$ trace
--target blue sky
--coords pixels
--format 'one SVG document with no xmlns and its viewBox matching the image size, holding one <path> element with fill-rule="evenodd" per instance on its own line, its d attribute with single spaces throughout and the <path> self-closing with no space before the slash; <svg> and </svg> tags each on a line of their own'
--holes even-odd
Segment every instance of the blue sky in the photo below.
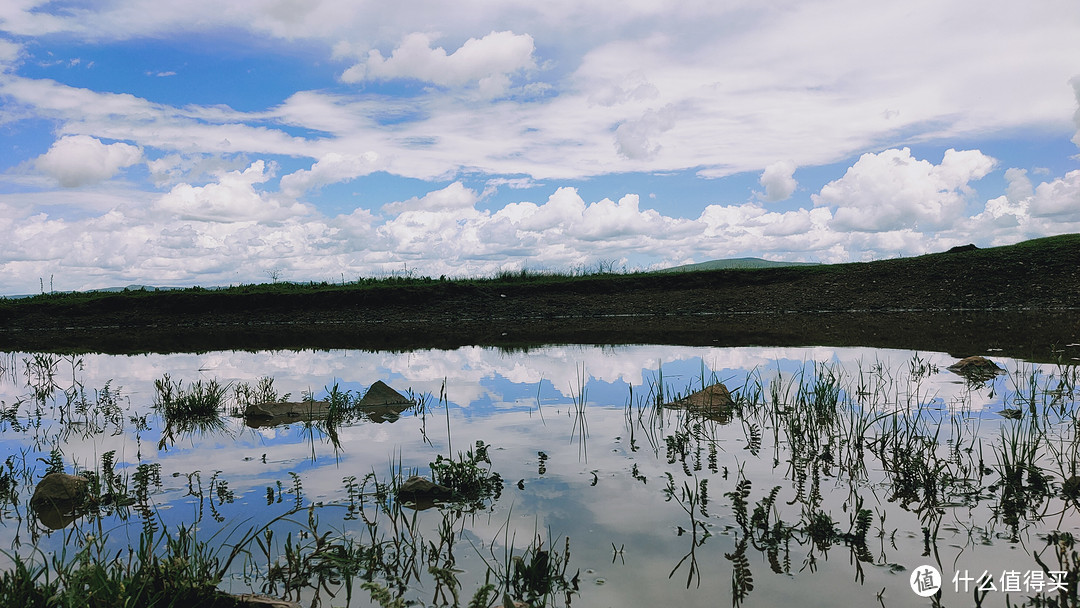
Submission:
<svg viewBox="0 0 1080 608">
<path fill-rule="evenodd" d="M 336 0 L 214 3 L 198 1 L 173 8 L 142 0 L 78 2 L 19 0 L 0 6 L 0 294 L 122 285 L 223 285 L 271 280 L 338 280 L 408 271 L 433 276 L 479 276 L 523 268 L 567 271 L 609 263 L 631 271 L 743 255 L 794 261 L 842 262 L 916 255 L 970 242 L 989 246 L 1080 230 L 1080 10 L 1075 2 L 909 2 L 887 5 L 831 0 L 800 2 L 621 3 L 427 2 L 381 6 Z"/>
</svg>

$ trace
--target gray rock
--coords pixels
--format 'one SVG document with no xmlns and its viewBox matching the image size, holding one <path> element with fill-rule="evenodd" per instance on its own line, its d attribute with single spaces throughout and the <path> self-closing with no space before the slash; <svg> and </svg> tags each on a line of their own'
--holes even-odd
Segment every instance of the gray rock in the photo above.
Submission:
<svg viewBox="0 0 1080 608">
<path fill-rule="evenodd" d="M 968 356 L 947 367 L 948 370 L 972 380 L 988 380 L 999 374 L 1005 373 L 1005 370 L 999 367 L 998 365 L 982 356 Z"/>
<path fill-rule="evenodd" d="M 447 500 L 452 497 L 452 490 L 419 476 L 411 476 L 398 487 L 397 495 L 400 500 L 428 506 L 440 501 Z"/>
<path fill-rule="evenodd" d="M 380 380 L 375 382 L 368 390 L 358 404 L 359 407 L 365 407 L 395 405 L 411 405 L 412 401 L 402 395 Z"/>
<path fill-rule="evenodd" d="M 84 477 L 55 472 L 47 475 L 39 482 L 31 499 L 30 503 L 42 524 L 52 529 L 60 529 L 74 521 L 79 515 L 78 510 L 86 501 L 88 497 L 88 480 Z"/>
<path fill-rule="evenodd" d="M 728 390 L 724 384 L 718 382 L 690 394 L 683 398 L 664 404 L 663 407 L 675 409 L 684 409 L 694 414 L 725 424 L 731 421 L 735 404 Z"/>
<path fill-rule="evenodd" d="M 246 408 L 243 415 L 249 426 L 257 427 L 278 425 L 293 422 L 319 420 L 327 418 L 330 413 L 330 406 L 329 402 L 308 400 L 301 402 L 281 402 L 253 404 Z"/>
</svg>

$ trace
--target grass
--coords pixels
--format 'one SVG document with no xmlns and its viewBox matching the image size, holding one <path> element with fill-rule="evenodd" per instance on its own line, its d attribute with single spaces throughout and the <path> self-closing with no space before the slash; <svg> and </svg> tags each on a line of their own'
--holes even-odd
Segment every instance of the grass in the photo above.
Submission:
<svg viewBox="0 0 1080 608">
<path fill-rule="evenodd" d="M 215 589 L 232 559 L 221 556 L 206 543 L 197 541 L 192 530 L 180 526 L 174 534 L 146 532 L 140 536 L 137 548 L 130 548 L 127 555 L 106 553 L 102 538 L 89 538 L 72 559 L 66 560 L 61 556 L 48 560 L 41 553 L 38 560 L 25 560 L 18 554 L 9 556 L 14 562 L 13 568 L 0 574 L 0 605 L 30 608 L 111 608 L 119 606 L 166 608 L 223 608 L 243 605 L 237 599 Z"/>
</svg>

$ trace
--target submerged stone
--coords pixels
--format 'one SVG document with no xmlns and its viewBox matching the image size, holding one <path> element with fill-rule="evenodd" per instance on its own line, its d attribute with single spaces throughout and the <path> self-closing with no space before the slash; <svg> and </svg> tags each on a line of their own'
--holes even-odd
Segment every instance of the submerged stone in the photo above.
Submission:
<svg viewBox="0 0 1080 608">
<path fill-rule="evenodd" d="M 358 402 L 358 407 L 367 407 L 397 405 L 411 405 L 413 402 L 380 380 L 373 383 L 362 399 Z"/>
<path fill-rule="evenodd" d="M 722 423 L 730 422 L 734 411 L 734 402 L 729 391 L 723 383 L 718 382 L 692 393 L 684 397 L 665 404 L 663 407 L 685 410 Z"/>
<path fill-rule="evenodd" d="M 245 409 L 243 416 L 250 426 L 262 426 L 287 423 L 296 421 L 325 419 L 330 413 L 330 403 L 323 401 L 308 400 L 301 402 L 280 402 L 252 404 Z"/>
<path fill-rule="evenodd" d="M 950 371 L 969 378 L 987 380 L 1006 371 L 992 361 L 981 356 L 968 356 L 947 367 Z"/>
<path fill-rule="evenodd" d="M 1004 408 L 997 413 L 1007 419 L 1013 419 L 1018 420 L 1022 418 L 1022 410 L 1017 408 Z"/>
<path fill-rule="evenodd" d="M 88 497 L 88 481 L 85 477 L 70 475 L 58 472 L 54 472 L 47 475 L 39 482 L 31 499 L 30 503 L 42 524 L 54 530 L 65 527 L 76 519 L 80 515 L 78 511 L 85 503 Z"/>
<path fill-rule="evenodd" d="M 1080 476 L 1074 475 L 1064 481 L 1062 487 L 1062 495 L 1067 499 L 1074 500 L 1080 497 Z"/>
<path fill-rule="evenodd" d="M 414 503 L 422 508 L 427 508 L 438 502 L 450 499 L 452 495 L 451 489 L 419 476 L 411 476 L 398 487 L 397 496 L 402 501 Z"/>
</svg>

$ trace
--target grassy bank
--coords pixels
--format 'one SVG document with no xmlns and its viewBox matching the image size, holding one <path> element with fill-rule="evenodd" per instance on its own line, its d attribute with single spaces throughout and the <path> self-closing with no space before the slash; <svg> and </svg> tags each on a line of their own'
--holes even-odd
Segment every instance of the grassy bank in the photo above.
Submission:
<svg viewBox="0 0 1080 608">
<path fill-rule="evenodd" d="M 149 336 L 158 343 L 202 339 L 269 340 L 288 335 L 302 342 L 320 334 L 347 337 L 353 346 L 393 347 L 446 346 L 465 344 L 528 344 L 536 341 L 637 342 L 665 335 L 684 337 L 704 330 L 732 338 L 810 333 L 807 339 L 830 333 L 829 326 L 857 321 L 874 333 L 912 326 L 918 319 L 895 320 L 904 316 L 953 315 L 949 323 L 966 323 L 955 315 L 1054 313 L 1068 318 L 1054 323 L 1061 334 L 1049 342 L 1071 341 L 1077 327 L 1069 321 L 1080 306 L 1080 235 L 1062 235 L 1009 246 L 860 263 L 668 273 L 595 274 L 577 276 L 522 272 L 482 279 L 408 278 L 367 279 L 351 283 L 277 283 L 216 289 L 50 294 L 15 300 L 0 300 L 0 348 L 41 347 L 59 341 L 62 349 L 93 349 L 93 344 L 111 340 L 119 350 Z M 806 322 L 810 313 L 822 322 Z"/>
</svg>

